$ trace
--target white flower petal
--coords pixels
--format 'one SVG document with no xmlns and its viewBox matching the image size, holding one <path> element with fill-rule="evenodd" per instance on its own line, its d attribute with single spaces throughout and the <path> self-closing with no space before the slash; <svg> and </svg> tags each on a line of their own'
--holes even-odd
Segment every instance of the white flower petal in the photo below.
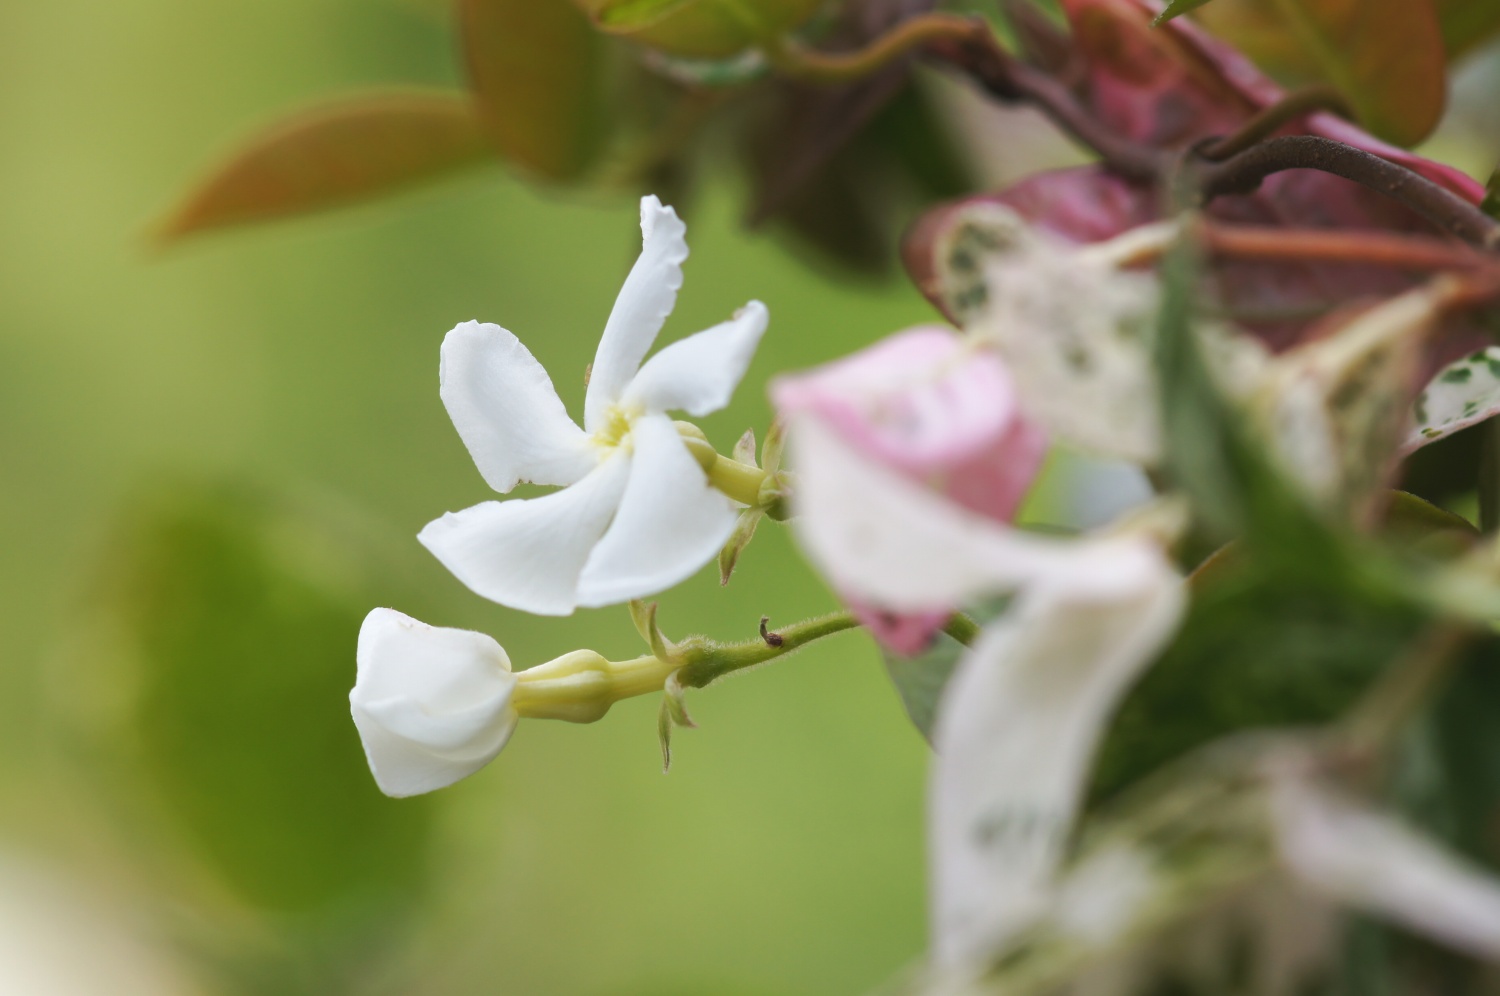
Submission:
<svg viewBox="0 0 1500 996">
<path fill-rule="evenodd" d="M 1482 959 L 1500 960 L 1500 880 L 1385 815 L 1370 810 L 1351 799 L 1297 775 L 1282 775 L 1273 782 L 1273 810 L 1281 859 L 1297 877 L 1338 902 L 1387 919 Z"/>
<path fill-rule="evenodd" d="M 428 792 L 451 784 L 481 768 L 505 746 L 519 718 L 509 704 L 516 683 L 506 652 L 490 637 L 476 632 L 429 626 L 394 610 L 378 608 L 367 614 L 358 638 L 356 683 L 350 694 L 351 712 L 377 784 L 388 796 L 401 797 Z"/>
<path fill-rule="evenodd" d="M 768 311 L 760 301 L 751 301 L 730 320 L 665 347 L 648 361 L 625 389 L 622 400 L 627 407 L 638 405 L 650 412 L 683 410 L 694 416 L 704 416 L 726 406 L 748 367 L 768 323 Z"/>
<path fill-rule="evenodd" d="M 664 207 L 653 194 L 641 200 L 642 253 L 624 282 L 602 336 L 593 362 L 585 404 L 585 427 L 592 433 L 598 426 L 604 411 L 618 400 L 645 357 L 675 303 L 682 281 L 682 264 L 688 256 L 684 225 L 671 207 Z"/>
<path fill-rule="evenodd" d="M 560 485 L 570 485 L 584 476 L 597 461 L 584 433 L 569 417 L 544 368 L 512 333 L 498 326 L 469 321 L 450 330 L 441 347 L 440 393 L 449 415 L 488 485 L 504 494 L 521 481 Z"/>
<path fill-rule="evenodd" d="M 1046 584 L 1026 588 L 1006 615 L 990 626 L 960 662 L 942 696 L 934 736 L 935 761 L 930 806 L 934 947 L 938 962 L 951 966 L 970 965 L 993 953 L 1051 907 L 1054 875 L 1070 832 L 1096 743 L 1116 703 L 1177 627 L 1185 602 L 1184 582 L 1158 554 L 1154 569 L 1136 579 L 1136 585 L 1104 595 Z"/>
<path fill-rule="evenodd" d="M 607 605 L 660 592 L 684 580 L 716 556 L 734 530 L 738 512 L 732 501 L 709 485 L 705 474 L 687 449 L 672 422 L 665 415 L 645 415 L 632 422 L 631 437 L 634 447 L 630 479 L 613 523 L 588 560 L 578 584 L 578 604 L 589 606 Z"/>
<path fill-rule="evenodd" d="M 507 606 L 541 615 L 568 615 L 578 605 L 578 579 L 590 552 L 608 527 L 625 490 L 631 459 L 618 450 L 579 482 L 539 498 L 486 502 L 432 521 L 417 537 L 462 583 L 480 595 Z"/>
<path fill-rule="evenodd" d="M 795 517 L 791 523 L 803 548 L 836 589 L 851 597 L 897 611 L 944 610 L 1030 583 L 1046 581 L 1081 592 L 1130 588 L 1154 571 L 1157 557 L 1151 545 L 1133 537 L 1065 539 L 1030 534 L 967 510 L 855 452 L 824 421 L 808 414 L 791 418 L 788 432 L 799 482 L 794 494 Z"/>
</svg>

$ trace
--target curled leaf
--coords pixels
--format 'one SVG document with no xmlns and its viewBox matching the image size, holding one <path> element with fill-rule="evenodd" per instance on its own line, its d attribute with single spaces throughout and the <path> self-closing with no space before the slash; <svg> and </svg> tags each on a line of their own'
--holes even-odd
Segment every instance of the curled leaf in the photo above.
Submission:
<svg viewBox="0 0 1500 996">
<path fill-rule="evenodd" d="M 364 93 L 305 111 L 253 136 L 196 186 L 169 214 L 154 233 L 162 243 L 199 231 L 314 212 L 374 197 L 484 160 L 491 152 L 472 102 L 461 94 L 430 91 Z"/>
<path fill-rule="evenodd" d="M 734 530 L 729 540 L 721 550 L 718 560 L 720 572 L 721 585 L 727 585 L 739 558 L 744 549 L 752 540 L 761 519 L 765 517 L 765 512 L 759 508 L 748 508 L 741 512 Z"/>
</svg>

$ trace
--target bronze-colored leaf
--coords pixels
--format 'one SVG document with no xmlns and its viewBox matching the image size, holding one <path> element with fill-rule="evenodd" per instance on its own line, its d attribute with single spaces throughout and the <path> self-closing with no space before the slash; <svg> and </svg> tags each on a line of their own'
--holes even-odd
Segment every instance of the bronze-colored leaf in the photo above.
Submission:
<svg viewBox="0 0 1500 996">
<path fill-rule="evenodd" d="M 492 154 L 472 103 L 462 94 L 426 91 L 364 93 L 304 111 L 254 135 L 195 186 L 156 229 L 156 238 L 165 243 L 199 231 L 308 213 L 373 197 L 481 160 Z"/>
<path fill-rule="evenodd" d="M 1215 33 L 1233 43 L 1286 82 L 1299 83 L 1320 80 L 1338 88 L 1348 98 L 1363 126 L 1386 141 L 1409 147 L 1424 138 L 1441 118 L 1446 96 L 1446 58 L 1439 0 L 1216 0 L 1193 13 Z"/>
<path fill-rule="evenodd" d="M 590 164 L 601 147 L 604 130 L 602 75 L 603 43 L 584 14 L 567 0 L 460 0 L 460 31 L 471 84 L 492 141 L 513 162 L 548 179 L 566 179 L 578 175 Z"/>
<path fill-rule="evenodd" d="M 1450 59 L 1468 51 L 1493 38 L 1500 29 L 1500 4 L 1493 0 L 1436 0 L 1436 8 L 1444 39 Z"/>
</svg>

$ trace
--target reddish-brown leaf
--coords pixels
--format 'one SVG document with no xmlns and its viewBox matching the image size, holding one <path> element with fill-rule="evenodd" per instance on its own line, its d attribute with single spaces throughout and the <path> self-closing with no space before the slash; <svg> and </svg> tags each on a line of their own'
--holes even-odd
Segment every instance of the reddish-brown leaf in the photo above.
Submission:
<svg viewBox="0 0 1500 996">
<path fill-rule="evenodd" d="M 509 160 L 548 179 L 568 179 L 585 170 L 602 144 L 603 128 L 601 73 L 602 42 L 584 13 L 567 0 L 460 0 L 460 22 L 464 52 L 473 89 L 492 139 Z"/>
<path fill-rule="evenodd" d="M 252 137 L 191 190 L 155 231 L 158 239 L 164 243 L 198 231 L 307 213 L 370 198 L 484 159 L 492 154 L 473 104 L 463 94 L 419 91 L 365 93 L 304 111 Z"/>
<path fill-rule="evenodd" d="M 1406 147 L 1415 144 L 1429 133 L 1443 113 L 1446 88 L 1446 54 L 1437 0 L 1216 0 L 1194 12 L 1209 27 L 1288 80 L 1320 79 L 1339 88 L 1355 108 L 1361 124 L 1380 138 Z M 1460 8 L 1456 1 L 1442 3 L 1444 8 Z"/>
</svg>

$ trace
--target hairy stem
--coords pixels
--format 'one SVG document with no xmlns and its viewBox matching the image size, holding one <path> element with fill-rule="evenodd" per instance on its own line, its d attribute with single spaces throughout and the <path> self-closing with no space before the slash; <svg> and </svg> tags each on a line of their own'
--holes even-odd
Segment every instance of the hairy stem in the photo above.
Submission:
<svg viewBox="0 0 1500 996">
<path fill-rule="evenodd" d="M 774 640 L 763 637 L 741 643 L 727 644 L 686 641 L 682 648 L 688 661 L 679 671 L 679 681 L 685 687 L 701 688 L 731 673 L 779 658 L 823 637 L 858 627 L 859 623 L 849 612 L 838 612 L 777 629 L 771 634 L 780 639 Z"/>
<path fill-rule="evenodd" d="M 990 31 L 982 35 L 934 44 L 931 49 L 934 57 L 964 72 L 993 96 L 1010 103 L 1030 103 L 1045 113 L 1054 123 L 1100 155 L 1111 168 L 1128 179 L 1151 183 L 1158 182 L 1171 168 L 1173 157 L 1123 138 L 1099 122 L 1066 85 L 1050 74 L 1013 58 L 1001 47 Z"/>
</svg>

